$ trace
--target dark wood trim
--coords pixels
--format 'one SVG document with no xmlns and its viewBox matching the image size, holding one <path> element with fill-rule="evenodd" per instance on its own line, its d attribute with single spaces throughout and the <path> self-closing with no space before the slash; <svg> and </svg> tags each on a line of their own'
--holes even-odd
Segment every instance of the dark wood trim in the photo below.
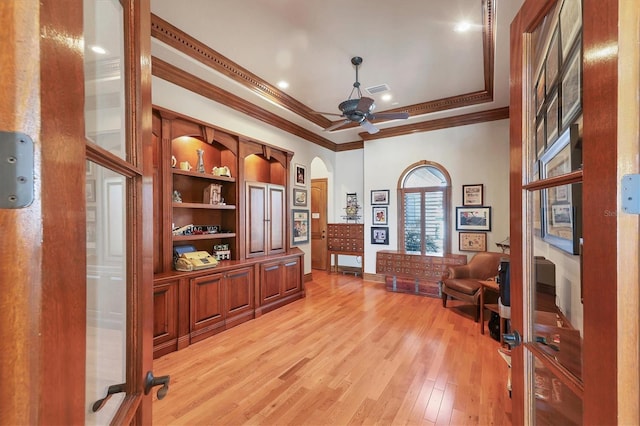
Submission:
<svg viewBox="0 0 640 426">
<path fill-rule="evenodd" d="M 279 105 L 324 128 L 330 126 L 332 121 L 315 112 L 308 107 L 239 65 L 208 46 L 159 17 L 151 14 L 151 24 L 152 36 L 181 52 L 253 91 Z"/>
<path fill-rule="evenodd" d="M 303 279 L 303 281 L 304 283 L 313 281 L 312 271 L 311 273 L 304 274 Z"/>
<path fill-rule="evenodd" d="M 618 341 L 617 308 L 618 288 L 617 264 L 618 248 L 617 215 L 606 215 L 606 211 L 617 212 L 617 190 L 618 60 L 617 49 L 613 48 L 618 45 L 618 1 L 597 2 L 584 0 L 583 5 L 583 158 L 584 172 L 567 177 L 570 181 L 582 176 L 583 194 L 583 235 L 585 241 L 583 259 L 584 270 L 582 274 L 584 298 L 583 367 L 583 418 L 590 424 L 616 424 L 618 407 L 617 359 Z M 523 100 L 523 57 L 528 44 L 528 32 L 535 28 L 555 4 L 555 0 L 538 1 L 526 0 L 511 26 L 511 99 L 510 148 L 511 152 L 510 181 L 511 300 L 523 300 L 522 182 Z M 522 347 L 516 347 L 512 351 L 513 385 L 513 424 L 526 422 L 524 409 L 523 378 L 519 373 L 524 369 Z M 515 308 L 512 312 L 513 328 L 521 327 L 523 322 L 522 311 Z M 551 179 L 546 184 L 560 184 Z"/>
<path fill-rule="evenodd" d="M 359 134 L 365 141 L 405 135 L 419 132 L 423 132 L 466 125 L 506 119 L 510 118 L 509 111 L 509 107 L 505 107 L 496 109 L 433 120 L 412 124 L 385 129 L 381 129 L 377 134 L 371 134 L 364 132 Z"/>
<path fill-rule="evenodd" d="M 339 152 L 353 150 L 359 149 L 363 149 L 364 147 L 364 141 L 357 141 L 353 142 L 345 143 L 341 144 L 337 144 L 335 152 Z"/>
<path fill-rule="evenodd" d="M 152 67 L 153 75 L 163 79 L 233 109 L 265 123 L 274 126 L 294 135 L 333 151 L 336 151 L 336 144 L 333 142 L 319 136 L 312 132 L 286 120 L 243 99 L 192 75 L 160 59 L 152 57 Z"/>
<path fill-rule="evenodd" d="M 511 24 L 510 53 L 510 161 L 509 169 L 510 189 L 510 267 L 512 303 L 521 303 L 523 299 L 523 271 L 522 200 L 522 192 L 523 172 L 522 167 L 523 137 L 522 128 L 523 112 L 522 108 L 523 96 L 523 56 L 530 37 L 527 33 L 536 27 L 551 7 L 555 4 L 555 0 L 547 0 L 543 2 L 531 0 L 526 0 Z M 526 424 L 530 419 L 524 405 L 527 392 L 524 388 L 524 377 L 522 373 L 525 369 L 524 356 L 524 346 L 517 346 L 512 349 L 512 414 L 513 424 Z M 523 328 L 523 309 L 512 309 L 511 315 L 512 329 L 522 332 Z"/>
<path fill-rule="evenodd" d="M 616 212 L 618 208 L 617 172 L 618 156 L 617 146 L 618 102 L 618 1 L 595 1 L 585 0 L 583 4 L 583 124 L 583 163 L 584 167 L 583 198 L 584 273 L 583 278 L 584 300 L 583 373 L 585 390 L 584 405 L 584 419 L 593 424 L 615 424 L 617 420 L 618 393 L 617 388 L 617 370 L 618 326 L 617 322 L 618 274 L 618 215 L 607 215 L 606 211 Z M 606 292 L 602 287 L 606 282 Z"/>
<path fill-rule="evenodd" d="M 302 103 L 288 95 L 208 46 L 159 17 L 152 14 L 151 24 L 152 36 L 181 52 L 281 106 L 321 127 L 325 128 L 333 123 L 324 116 L 318 114 Z M 481 0 L 483 27 L 483 56 L 484 86 L 483 90 L 477 92 L 449 97 L 398 108 L 388 110 L 384 112 L 409 112 L 411 116 L 420 115 L 493 101 L 493 87 L 495 36 L 495 0 Z M 359 124 L 353 123 L 341 128 L 355 127 Z"/>
<path fill-rule="evenodd" d="M 268 83 L 198 40 L 159 17 L 151 14 L 151 35 L 159 40 L 279 105 L 324 128 L 334 123 Z M 209 83 L 195 77 L 157 58 L 153 58 L 153 74 L 159 77 L 209 98 L 318 145 L 337 152 L 363 148 L 358 141 L 341 144 L 336 144 Z M 483 23 L 483 54 L 484 88 L 478 91 L 387 110 L 384 112 L 409 112 L 410 116 L 415 116 L 485 103 L 493 101 L 494 79 L 495 25 L 495 0 L 481 0 Z M 433 130 L 472 123 L 455 124 L 455 117 L 450 124 L 438 124 L 432 127 L 437 120 L 383 130 L 374 136 L 364 133 L 358 134 L 364 140 L 377 139 Z M 351 123 L 341 129 L 357 127 L 356 123 Z"/>
</svg>

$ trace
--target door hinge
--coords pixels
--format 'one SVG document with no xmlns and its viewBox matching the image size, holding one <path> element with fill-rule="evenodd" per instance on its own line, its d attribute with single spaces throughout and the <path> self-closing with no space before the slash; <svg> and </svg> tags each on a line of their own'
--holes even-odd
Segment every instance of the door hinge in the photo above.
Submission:
<svg viewBox="0 0 640 426">
<path fill-rule="evenodd" d="M 0 183 L 0 208 L 7 209 L 15 209 L 27 207 L 33 202 L 34 194 L 34 151 L 32 139 L 25 133 L 0 131 Z"/>
</svg>

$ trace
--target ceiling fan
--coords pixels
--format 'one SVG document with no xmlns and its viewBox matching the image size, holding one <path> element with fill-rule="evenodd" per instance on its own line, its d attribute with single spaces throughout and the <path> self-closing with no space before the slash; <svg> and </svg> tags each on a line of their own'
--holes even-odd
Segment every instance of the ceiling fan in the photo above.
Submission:
<svg viewBox="0 0 640 426">
<path fill-rule="evenodd" d="M 358 67 L 362 64 L 363 58 L 356 56 L 351 59 L 351 63 L 356 66 L 356 79 L 353 84 L 353 88 L 348 99 L 340 103 L 338 107 L 342 114 L 332 113 L 319 113 L 317 114 L 339 116 L 345 119 L 324 129 L 326 131 L 334 130 L 351 122 L 357 123 L 371 134 L 377 133 L 379 129 L 371 123 L 371 120 L 380 119 L 407 119 L 410 115 L 406 112 L 386 112 L 374 113 L 375 106 L 374 99 L 362 96 L 358 79 Z M 358 97 L 351 99 L 355 91 Z"/>
</svg>

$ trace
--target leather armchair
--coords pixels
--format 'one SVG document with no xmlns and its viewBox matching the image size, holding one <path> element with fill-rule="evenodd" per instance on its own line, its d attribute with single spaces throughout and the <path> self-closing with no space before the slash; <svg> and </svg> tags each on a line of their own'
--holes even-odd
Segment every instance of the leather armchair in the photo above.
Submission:
<svg viewBox="0 0 640 426">
<path fill-rule="evenodd" d="M 490 252 L 482 252 L 475 255 L 468 264 L 464 265 L 450 266 L 442 279 L 441 291 L 443 307 L 445 307 L 448 297 L 460 300 L 476 306 L 475 313 L 475 321 L 478 322 L 479 316 L 480 283 L 477 281 L 492 279 L 497 276 L 501 258 L 508 258 L 509 254 Z"/>
</svg>

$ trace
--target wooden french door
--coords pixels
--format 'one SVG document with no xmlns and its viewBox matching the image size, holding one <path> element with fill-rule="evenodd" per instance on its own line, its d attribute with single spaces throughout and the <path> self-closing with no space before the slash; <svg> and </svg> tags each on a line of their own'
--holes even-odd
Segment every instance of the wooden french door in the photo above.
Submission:
<svg viewBox="0 0 640 426">
<path fill-rule="evenodd" d="M 638 333 L 638 218 L 621 213 L 619 201 L 621 175 L 638 172 L 638 162 L 628 160 L 638 156 L 638 2 L 582 0 L 526 0 L 511 25 L 511 92 L 510 109 L 511 131 L 510 198 L 511 284 L 512 328 L 522 336 L 523 344 L 512 348 L 513 424 L 638 424 L 638 402 L 637 345 L 630 349 L 623 340 Z M 541 318 L 549 315 L 541 306 L 540 274 L 535 257 L 541 247 L 561 271 L 568 267 L 580 272 L 571 276 L 555 273 L 555 287 L 573 290 L 574 304 L 559 310 L 579 323 L 567 335 L 554 317 L 553 324 L 542 324 Z M 571 46 L 563 46 L 561 39 L 571 31 L 563 28 L 561 8 L 581 3 L 582 36 L 580 42 L 581 56 L 577 68 L 582 85 L 581 116 L 575 117 L 579 136 L 574 139 L 569 123 L 563 128 L 563 120 L 575 103 L 562 101 L 570 92 L 571 74 L 577 67 L 571 67 Z M 583 164 L 568 164 L 565 169 L 557 169 L 560 152 L 552 146 L 565 136 L 572 156 L 575 141 L 579 141 Z M 562 233 L 553 234 L 564 220 L 567 229 L 580 222 L 582 247 Z M 552 53 L 554 73 L 544 79 L 545 57 L 557 39 L 560 53 Z M 619 75 L 622 46 L 626 46 L 628 72 Z M 571 199 L 574 209 L 569 221 L 561 213 Z M 555 308 L 564 295 L 556 294 L 548 301 Z M 537 37 L 541 28 L 548 30 L 549 38 Z M 619 130 L 634 142 L 620 140 Z M 619 121 L 626 111 L 632 111 L 626 120 Z M 579 349 L 569 354 L 567 347 Z"/>
<path fill-rule="evenodd" d="M 147 375 L 152 365 L 152 230 L 150 62 L 150 13 L 148 0 L 23 0 L 0 2 L 0 39 L 2 43 L 0 75 L 0 128 L 4 155 L 21 168 L 16 180 L 27 187 L 27 202 L 11 197 L 15 205 L 0 204 L 0 230 L 2 234 L 0 265 L 3 287 L 0 293 L 0 339 L 6 347 L 0 354 L 0 424 L 151 423 L 151 394 L 147 391 Z M 106 396 L 109 387 L 115 393 L 94 413 L 94 402 Z M 28 148 L 15 157 L 12 145 Z M 15 170 L 5 169 L 6 186 Z M 101 52 L 100 42 L 116 41 Z M 103 372 L 114 369 L 116 380 Z M 111 414 L 99 417 L 107 408 Z"/>
<path fill-rule="evenodd" d="M 311 249 L 312 269 L 317 269 L 326 270 L 327 262 L 327 223 L 327 194 L 328 182 L 326 178 L 311 179 Z"/>
</svg>

